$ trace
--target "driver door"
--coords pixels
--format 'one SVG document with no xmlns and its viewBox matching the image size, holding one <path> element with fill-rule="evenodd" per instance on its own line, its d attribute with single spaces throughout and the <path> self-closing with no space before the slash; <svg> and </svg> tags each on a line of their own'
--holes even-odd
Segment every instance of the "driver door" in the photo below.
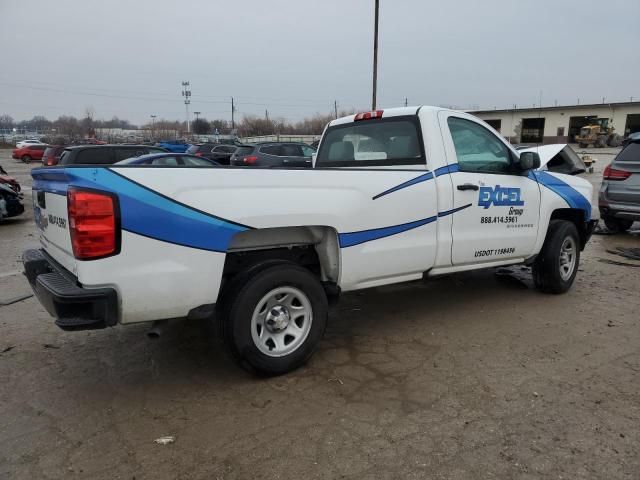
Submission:
<svg viewBox="0 0 640 480">
<path fill-rule="evenodd" d="M 440 119 L 445 136 L 445 146 L 450 165 L 457 160 L 458 171 L 452 174 L 454 205 L 457 210 L 452 216 L 452 262 L 453 266 L 499 261 L 531 256 L 536 241 L 539 218 L 540 192 L 537 182 L 530 179 L 515 167 L 516 155 L 495 133 L 471 116 L 444 113 Z"/>
</svg>

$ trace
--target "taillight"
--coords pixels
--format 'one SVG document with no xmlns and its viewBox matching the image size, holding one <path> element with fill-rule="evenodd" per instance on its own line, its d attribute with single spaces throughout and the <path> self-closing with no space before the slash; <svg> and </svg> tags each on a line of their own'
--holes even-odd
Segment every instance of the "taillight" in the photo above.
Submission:
<svg viewBox="0 0 640 480">
<path fill-rule="evenodd" d="M 603 173 L 603 179 L 608 180 L 620 181 L 625 180 L 631 176 L 631 172 L 611 168 L 611 165 L 608 165 L 605 169 Z"/>
<path fill-rule="evenodd" d="M 119 253 L 119 228 L 117 214 L 117 201 L 115 197 L 107 193 L 70 188 L 67 195 L 68 201 L 68 217 L 71 241 L 75 258 L 82 260 L 96 259 Z"/>
<path fill-rule="evenodd" d="M 355 115 L 354 121 L 382 118 L 383 112 L 383 110 L 374 110 L 376 111 L 362 112 Z"/>
<path fill-rule="evenodd" d="M 243 159 L 243 163 L 250 165 L 255 164 L 258 159 L 258 157 L 256 156 L 245 156 Z"/>
</svg>

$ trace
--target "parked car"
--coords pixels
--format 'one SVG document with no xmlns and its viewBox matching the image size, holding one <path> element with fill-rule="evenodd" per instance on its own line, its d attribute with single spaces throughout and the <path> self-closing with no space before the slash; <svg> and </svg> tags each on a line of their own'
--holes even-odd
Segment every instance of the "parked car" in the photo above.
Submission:
<svg viewBox="0 0 640 480">
<path fill-rule="evenodd" d="M 154 145 L 160 147 L 170 152 L 179 153 L 185 153 L 188 148 L 191 145 L 182 140 L 169 140 L 165 141 L 158 142 Z"/>
<path fill-rule="evenodd" d="M 22 194 L 17 192 L 6 183 L 0 183 L 0 223 L 6 218 L 13 217 L 22 214 L 24 211 L 24 206 L 22 202 Z"/>
<path fill-rule="evenodd" d="M 153 153 L 166 153 L 166 150 L 155 146 L 135 145 L 86 145 L 80 146 L 66 147 L 60 157 L 58 164 L 61 165 L 86 164 L 113 164 L 132 157 L 137 157 Z"/>
<path fill-rule="evenodd" d="M 224 165 L 229 165 L 232 154 L 236 151 L 237 147 L 233 145 L 214 143 L 200 143 L 192 145 L 187 149 L 186 153 L 192 154 L 201 157 L 205 157 Z"/>
<path fill-rule="evenodd" d="M 21 188 L 19 184 L 16 179 L 8 175 L 7 171 L 0 165 L 0 184 L 8 185 L 10 187 L 17 193 L 21 192 Z"/>
<path fill-rule="evenodd" d="M 44 143 L 39 140 L 33 139 L 25 139 L 27 140 L 23 140 L 16 143 L 16 148 L 21 148 L 27 145 L 45 145 Z"/>
<path fill-rule="evenodd" d="M 325 130 L 314 169 L 265 169 L 256 171 L 227 168 L 130 168 L 123 165 L 33 170 L 34 214 L 66 225 L 37 226 L 42 250 L 28 250 L 22 255 L 26 276 L 38 298 L 63 330 L 80 330 L 176 318 L 210 319 L 224 344 L 242 367 L 265 374 L 280 375 L 304 364 L 314 352 L 326 329 L 329 299 L 336 300 L 341 293 L 459 272 L 508 265 L 531 264 L 533 284 L 542 292 L 558 294 L 569 290 L 580 270 L 580 255 L 597 223 L 592 217 L 592 184 L 582 177 L 536 170 L 541 164 L 536 152 L 518 152 L 485 123 L 471 114 L 435 107 L 416 107 L 365 112 L 332 121 Z"/>
<path fill-rule="evenodd" d="M 236 150 L 231 157 L 230 164 L 238 166 L 266 166 L 270 167 L 285 166 L 312 167 L 311 157 L 317 151 L 312 147 L 304 143 L 290 142 L 266 142 L 268 143 L 248 144 L 238 146 Z"/>
<path fill-rule="evenodd" d="M 619 232 L 628 230 L 632 225 L 634 221 L 640 221 L 640 137 L 628 143 L 605 169 L 603 173 L 603 181 L 599 193 L 599 206 L 600 216 L 609 230 Z"/>
<path fill-rule="evenodd" d="M 53 166 L 58 164 L 60 157 L 65 149 L 67 147 L 60 145 L 49 145 L 45 150 L 42 158 L 42 162 L 43 166 Z"/>
<path fill-rule="evenodd" d="M 27 144 L 22 147 L 14 149 L 12 153 L 12 158 L 21 160 L 26 163 L 27 163 L 33 160 L 41 160 L 44 154 L 45 149 L 47 148 L 47 144 Z"/>
<path fill-rule="evenodd" d="M 214 161 L 207 158 L 197 156 L 188 154 L 162 153 L 154 153 L 122 160 L 124 161 L 117 162 L 117 165 L 150 165 L 173 166 L 184 166 L 203 167 L 220 166 L 220 163 Z"/>
</svg>

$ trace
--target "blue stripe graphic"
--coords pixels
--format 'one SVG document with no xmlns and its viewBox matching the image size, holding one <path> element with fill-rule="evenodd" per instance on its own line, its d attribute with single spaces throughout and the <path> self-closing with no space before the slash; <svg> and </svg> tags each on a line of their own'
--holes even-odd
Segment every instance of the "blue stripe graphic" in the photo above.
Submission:
<svg viewBox="0 0 640 480">
<path fill-rule="evenodd" d="M 459 166 L 456 162 L 456 164 L 447 165 L 443 167 L 437 168 L 434 172 L 436 177 L 447 174 L 454 173 L 459 171 Z"/>
<path fill-rule="evenodd" d="M 106 168 L 68 168 L 63 172 L 68 185 L 83 188 L 89 188 L 111 192 L 117 195 L 120 203 L 121 225 L 124 230 L 159 240 L 194 248 L 220 252 L 225 252 L 233 236 L 239 232 L 249 229 L 250 227 L 222 219 L 179 203 L 121 176 Z M 61 176 L 56 179 L 48 178 L 38 173 L 34 177 L 34 188 L 57 193 L 62 187 Z M 66 184 L 63 191 L 66 195 Z"/>
<path fill-rule="evenodd" d="M 388 194 L 415 184 L 423 182 L 434 178 L 433 172 L 428 172 L 411 180 L 405 182 L 385 191 L 377 195 L 372 198 L 374 200 Z"/>
<path fill-rule="evenodd" d="M 589 200 L 585 198 L 582 194 L 566 183 L 558 178 L 544 171 L 534 171 L 532 174 L 538 182 L 551 190 L 563 198 L 571 208 L 580 209 L 584 211 L 585 219 L 587 221 L 591 219 L 591 204 Z"/>
<path fill-rule="evenodd" d="M 355 232 L 345 233 L 339 234 L 339 243 L 341 248 L 345 248 L 405 232 L 431 223 L 437 220 L 437 218 L 449 215 L 472 206 L 472 204 L 469 204 L 442 212 L 440 212 L 435 216 L 403 224 Z"/>
<path fill-rule="evenodd" d="M 459 171 L 458 163 L 438 168 L 432 172 L 428 172 L 415 178 L 402 183 L 378 194 L 371 198 L 374 200 L 391 193 L 405 188 L 414 185 L 434 178 L 443 175 L 453 173 Z"/>
</svg>

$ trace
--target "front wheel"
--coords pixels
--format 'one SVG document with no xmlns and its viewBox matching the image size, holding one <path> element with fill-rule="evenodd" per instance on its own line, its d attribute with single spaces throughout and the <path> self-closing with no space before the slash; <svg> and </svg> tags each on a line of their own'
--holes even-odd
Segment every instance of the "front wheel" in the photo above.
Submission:
<svg viewBox="0 0 640 480">
<path fill-rule="evenodd" d="M 289 372 L 303 365 L 314 352 L 324 333 L 328 314 L 328 304 L 325 292 L 318 278 L 305 268 L 291 263 L 278 263 L 249 276 L 241 276 L 229 286 L 217 319 L 220 334 L 227 349 L 244 369 L 264 375 L 277 375 Z"/>
<path fill-rule="evenodd" d="M 532 268 L 534 282 L 536 287 L 543 292 L 557 294 L 567 292 L 572 285 L 578 270 L 580 255 L 580 246 L 577 228 L 572 222 L 561 220 L 553 220 L 550 224 L 544 244 Z"/>
</svg>

